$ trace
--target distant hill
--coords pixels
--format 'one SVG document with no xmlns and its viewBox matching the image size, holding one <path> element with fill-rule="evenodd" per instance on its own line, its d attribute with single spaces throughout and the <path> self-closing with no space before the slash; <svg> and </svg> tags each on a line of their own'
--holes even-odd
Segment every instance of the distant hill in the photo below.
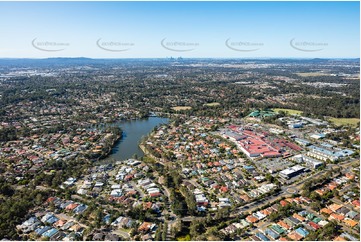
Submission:
<svg viewBox="0 0 361 242">
<path fill-rule="evenodd" d="M 203 62 L 207 64 L 242 64 L 250 62 L 254 62 L 256 64 L 269 63 L 267 64 L 275 63 L 273 64 L 286 63 L 308 63 L 323 64 L 342 62 L 359 62 L 360 60 L 356 58 L 314 58 L 227 58 L 155 58 L 138 58 L 106 59 L 102 59 L 82 57 L 53 57 L 51 58 L 44 58 L 40 59 L 32 58 L 0 58 L 0 65 L 8 67 L 37 67 L 44 68 L 73 66 L 92 65 L 131 65 L 135 63 L 140 63 L 146 65 L 159 65 L 175 63 L 190 64 L 198 64 Z"/>
</svg>

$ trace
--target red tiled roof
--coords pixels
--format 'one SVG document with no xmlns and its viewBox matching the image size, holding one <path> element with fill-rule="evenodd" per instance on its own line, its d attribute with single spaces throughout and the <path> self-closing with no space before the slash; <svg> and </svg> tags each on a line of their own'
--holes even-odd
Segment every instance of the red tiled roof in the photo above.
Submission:
<svg viewBox="0 0 361 242">
<path fill-rule="evenodd" d="M 359 223 L 357 221 L 350 219 L 345 219 L 343 222 L 350 227 L 353 227 L 357 225 Z"/>
<path fill-rule="evenodd" d="M 150 209 L 152 206 L 152 202 L 147 202 L 143 203 L 143 209 Z"/>
<path fill-rule="evenodd" d="M 267 216 L 271 214 L 271 212 L 269 210 L 265 209 L 263 210 L 260 211 L 260 212 L 265 215 Z"/>
<path fill-rule="evenodd" d="M 352 201 L 352 204 L 357 207 L 360 207 L 360 200 L 356 200 Z"/>
<path fill-rule="evenodd" d="M 293 217 L 302 222 L 306 219 L 305 218 L 296 213 L 292 215 L 294 216 Z"/>
<path fill-rule="evenodd" d="M 74 209 L 79 205 L 75 203 L 72 204 L 69 204 L 68 207 L 67 205 L 65 209 L 68 210 L 73 210 Z"/>
<path fill-rule="evenodd" d="M 298 241 L 300 241 L 303 237 L 294 231 L 293 231 L 286 236 L 293 240 Z"/>
<path fill-rule="evenodd" d="M 148 222 L 144 222 L 139 226 L 138 231 L 143 231 L 144 232 L 149 230 L 152 224 Z"/>
<path fill-rule="evenodd" d="M 321 226 L 311 221 L 308 223 L 311 227 L 312 227 L 317 230 L 317 229 L 321 228 Z"/>
<path fill-rule="evenodd" d="M 49 197 L 46 201 L 46 203 L 51 203 L 57 198 L 53 197 Z"/>
<path fill-rule="evenodd" d="M 157 193 L 151 193 L 150 196 L 153 197 L 157 197 L 161 196 L 161 193 L 159 192 L 155 192 Z"/>
<path fill-rule="evenodd" d="M 332 211 L 331 210 L 327 208 L 324 208 L 320 210 L 320 213 L 331 214 L 332 214 Z"/>
<path fill-rule="evenodd" d="M 329 216 L 329 220 L 336 219 L 334 220 L 342 221 L 345 217 L 343 215 L 335 213 L 334 213 Z"/>
<path fill-rule="evenodd" d="M 63 220 L 58 220 L 58 221 L 54 223 L 54 225 L 60 227 L 64 225 L 67 221 Z"/>
<path fill-rule="evenodd" d="M 259 219 L 253 216 L 254 215 L 250 215 L 246 217 L 246 220 L 251 223 L 256 223 Z"/>
<path fill-rule="evenodd" d="M 219 189 L 223 192 L 228 192 L 228 188 L 224 186 L 223 186 Z"/>
<path fill-rule="evenodd" d="M 342 205 L 334 203 L 335 204 L 333 204 L 329 206 L 327 207 L 334 212 L 335 212 L 339 209 L 343 207 Z"/>
<path fill-rule="evenodd" d="M 289 229 L 291 228 L 289 225 L 282 221 L 279 221 L 277 224 L 282 227 L 288 230 Z"/>
<path fill-rule="evenodd" d="M 286 206 L 288 203 L 287 201 L 283 200 L 281 200 L 280 203 L 282 207 Z"/>
<path fill-rule="evenodd" d="M 337 237 L 332 240 L 334 241 L 347 241 L 347 240 L 339 236 L 337 236 Z"/>
</svg>

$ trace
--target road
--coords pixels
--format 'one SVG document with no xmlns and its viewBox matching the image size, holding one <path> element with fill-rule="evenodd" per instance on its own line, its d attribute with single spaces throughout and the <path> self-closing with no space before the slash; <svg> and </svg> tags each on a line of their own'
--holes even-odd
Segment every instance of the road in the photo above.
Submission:
<svg viewBox="0 0 361 242">
<path fill-rule="evenodd" d="M 238 216 L 242 213 L 249 213 L 253 212 L 256 208 L 259 208 L 269 203 L 271 203 L 275 201 L 281 197 L 282 196 L 288 194 L 284 194 L 280 193 L 280 194 L 273 195 L 263 201 L 258 201 L 252 202 L 243 206 L 236 208 L 234 212 L 232 213 L 231 213 L 230 217 L 233 218 Z M 198 218 L 199 217 L 191 216 L 185 216 L 187 217 L 183 217 L 180 219 L 184 222 L 190 222 L 193 220 Z"/>
<path fill-rule="evenodd" d="M 164 178 L 163 176 L 159 176 L 158 173 L 158 172 L 153 173 L 156 175 L 154 176 L 158 176 L 158 183 L 162 186 L 164 193 L 164 195 L 168 197 L 169 201 L 170 199 L 170 193 L 168 189 L 164 184 Z"/>
<path fill-rule="evenodd" d="M 141 198 L 144 198 L 145 196 L 144 192 L 136 185 L 134 181 L 130 181 L 130 183 L 135 190 L 139 193 Z"/>
<path fill-rule="evenodd" d="M 159 159 L 152 154 L 146 149 L 144 145 L 140 144 L 139 147 L 143 152 L 145 154 L 148 156 L 149 156 L 153 159 L 159 163 L 162 163 L 160 164 L 165 165 L 159 160 L 161 159 Z"/>
<path fill-rule="evenodd" d="M 283 196 L 288 197 L 292 196 L 292 193 L 290 193 L 286 190 L 290 189 L 296 189 L 296 193 L 302 189 L 303 184 L 309 180 L 313 179 L 314 177 L 318 177 L 323 174 L 327 172 L 329 169 L 340 166 L 344 168 L 350 166 L 356 162 L 358 162 L 358 160 L 354 159 L 355 160 L 348 161 L 335 165 L 336 164 L 331 164 L 329 168 L 321 171 L 301 181 L 296 184 L 292 184 L 288 186 L 285 186 L 281 188 L 281 192 L 279 194 L 268 197 L 266 200 L 259 202 L 256 201 L 245 205 L 240 207 L 235 210 L 237 211 L 234 215 L 240 214 L 241 212 L 245 213 L 249 213 L 253 211 L 254 209 L 259 208 L 269 203 L 271 203 Z"/>
<path fill-rule="evenodd" d="M 188 180 L 187 181 L 193 185 L 193 186 L 197 188 L 201 188 L 201 187 L 198 183 L 198 182 L 192 179 Z"/>
<path fill-rule="evenodd" d="M 332 197 L 331 201 L 335 202 L 334 203 L 342 205 L 351 210 L 354 211 L 354 207 L 349 204 L 345 203 L 344 203 L 338 199 L 334 197 L 333 199 Z"/>
<path fill-rule="evenodd" d="M 57 217 L 62 220 L 69 221 L 77 221 L 78 224 L 83 227 L 87 228 L 90 227 L 86 225 L 82 223 L 81 223 L 76 219 L 73 217 L 67 215 L 63 213 L 59 213 L 61 214 L 56 214 L 56 218 Z"/>
<path fill-rule="evenodd" d="M 100 204 L 96 199 L 95 201 L 97 206 L 101 206 L 103 208 L 107 210 L 115 210 L 120 212 L 124 211 L 122 209 L 118 208 L 115 207 L 109 204 Z M 73 195 L 71 195 L 71 199 L 75 200 L 79 200 L 84 202 L 85 203 L 89 202 L 87 201 L 89 200 L 86 200 L 80 196 L 75 194 Z"/>
<path fill-rule="evenodd" d="M 171 225 L 170 226 L 169 222 L 167 222 L 168 225 L 167 226 L 166 241 L 172 241 L 175 239 L 172 237 L 171 230 L 172 226 L 174 226 L 173 224 Z"/>
<path fill-rule="evenodd" d="M 320 176 L 333 169 L 338 168 L 342 168 L 349 167 L 356 162 L 360 161 L 356 159 L 351 160 L 347 161 L 337 164 L 327 164 L 325 169 L 314 174 L 294 184 L 291 184 L 287 186 L 283 186 L 278 194 L 273 195 L 268 197 L 261 200 L 255 201 L 237 208 L 231 213 L 230 217 L 236 217 L 243 213 L 244 214 L 250 213 L 268 204 L 272 203 L 282 197 L 290 197 L 294 194 L 297 194 L 302 188 L 304 183 L 315 178 Z M 192 216 L 187 216 L 180 219 L 184 222 L 190 222 L 198 217 Z M 165 194 L 169 199 L 169 192 L 167 188 L 163 185 L 162 186 Z M 199 184 L 193 180 L 187 180 L 194 186 L 199 188 Z M 172 226 L 175 220 L 174 221 L 169 221 Z M 167 214 L 168 212 L 166 209 L 164 214 Z M 159 162 L 159 159 L 155 159 L 155 160 Z M 334 174 L 335 177 L 338 174 Z M 348 227 L 347 230 L 351 230 Z M 315 213 L 317 212 L 312 211 Z M 161 217 L 164 218 L 164 216 Z"/>
<path fill-rule="evenodd" d="M 328 169 L 325 169 L 309 177 L 302 181 L 301 181 L 294 185 L 294 184 L 287 186 L 282 187 L 280 192 L 278 194 L 270 196 L 263 200 L 261 200 L 255 201 L 239 207 L 235 209 L 235 210 L 231 215 L 230 217 L 236 217 L 240 215 L 241 213 L 245 213 L 244 214 L 253 212 L 256 209 L 258 209 L 264 206 L 277 200 L 281 197 L 291 197 L 292 195 L 293 194 L 288 191 L 288 189 L 296 189 L 296 193 L 302 189 L 303 184 L 307 181 L 319 176 L 328 171 Z M 182 218 L 182 221 L 187 222 L 189 222 L 198 217 L 191 216 L 187 216 Z M 359 160 L 350 160 L 352 161 L 345 162 L 339 165 L 343 167 L 348 166 L 349 166 L 353 163 Z M 335 165 L 331 165 L 333 169 Z"/>
<path fill-rule="evenodd" d="M 321 218 L 326 221 L 327 221 L 327 218 L 321 214 L 315 211 L 309 207 L 304 205 L 301 205 L 303 209 L 304 208 L 307 212 L 310 212 L 314 214 L 318 214 L 316 215 Z M 337 223 L 341 226 L 343 230 L 349 233 L 354 234 L 358 234 L 359 232 L 353 230 L 343 223 L 337 221 Z M 340 202 L 339 204 L 344 204 Z M 334 201 L 335 202 L 333 198 L 332 201 Z"/>
<path fill-rule="evenodd" d="M 304 183 L 315 178 L 316 177 L 318 177 L 331 170 L 337 168 L 341 167 L 343 168 L 348 167 L 359 161 L 360 160 L 355 159 L 348 161 L 347 161 L 337 164 L 328 164 L 326 168 L 323 170 L 301 181 L 296 183 L 297 184 L 292 184 L 289 186 L 286 187 L 297 189 L 297 190 L 301 190 Z"/>
<path fill-rule="evenodd" d="M 349 184 L 347 185 L 340 190 L 339 193 L 341 195 L 345 193 L 346 192 L 350 191 L 350 187 L 351 188 L 355 185 L 351 184 Z"/>
</svg>

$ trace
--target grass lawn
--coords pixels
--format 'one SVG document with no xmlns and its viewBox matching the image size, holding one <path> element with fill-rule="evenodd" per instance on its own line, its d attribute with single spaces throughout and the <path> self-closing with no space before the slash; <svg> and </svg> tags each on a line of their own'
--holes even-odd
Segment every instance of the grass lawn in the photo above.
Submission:
<svg viewBox="0 0 361 242">
<path fill-rule="evenodd" d="M 291 115 L 295 114 L 297 115 L 301 115 L 302 113 L 302 111 L 291 109 L 273 108 L 275 109 L 271 109 L 276 112 L 283 111 L 286 113 L 290 114 Z"/>
<path fill-rule="evenodd" d="M 120 228 L 120 230 L 128 233 L 132 230 L 129 228 Z"/>
<path fill-rule="evenodd" d="M 331 118 L 328 120 L 338 126 L 345 125 L 352 125 L 350 126 L 356 127 L 358 122 L 360 122 L 360 119 L 356 118 Z"/>
<path fill-rule="evenodd" d="M 177 107 L 172 107 L 173 110 L 178 111 L 189 110 L 193 108 L 189 106 L 175 106 Z"/>
</svg>

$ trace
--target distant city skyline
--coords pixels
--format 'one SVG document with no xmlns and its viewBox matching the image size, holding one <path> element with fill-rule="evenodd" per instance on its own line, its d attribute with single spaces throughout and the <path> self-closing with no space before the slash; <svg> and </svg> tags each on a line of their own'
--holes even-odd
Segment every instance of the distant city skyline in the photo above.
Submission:
<svg viewBox="0 0 361 242">
<path fill-rule="evenodd" d="M 60 57 L 117 58 L 164 58 L 168 57 L 199 58 L 359 58 L 360 46 L 360 2 L 351 2 L 0 2 L 0 58 L 37 58 Z"/>
</svg>

